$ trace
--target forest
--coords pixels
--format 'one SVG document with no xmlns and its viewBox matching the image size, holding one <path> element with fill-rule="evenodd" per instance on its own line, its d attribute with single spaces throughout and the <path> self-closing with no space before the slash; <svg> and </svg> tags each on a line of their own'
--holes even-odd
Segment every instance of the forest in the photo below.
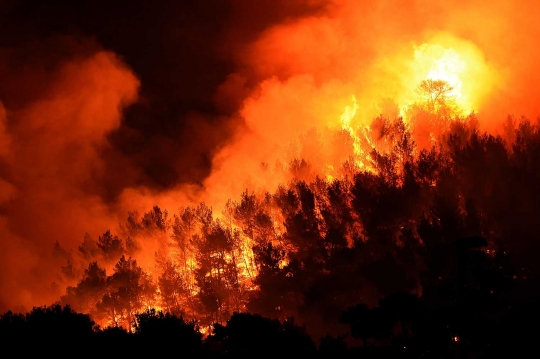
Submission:
<svg viewBox="0 0 540 359">
<path fill-rule="evenodd" d="M 540 265 L 536 258 L 539 249 L 540 177 L 540 124 L 508 116 L 501 135 L 480 132 L 475 115 L 458 116 L 445 96 L 445 83 L 425 82 L 426 101 L 407 115 L 411 120 L 378 117 L 367 127 L 334 132 L 334 139 L 351 154 L 331 176 L 302 157 L 276 166 L 289 173 L 291 180 L 271 192 L 245 191 L 227 202 L 220 214 L 204 203 L 180 208 L 175 214 L 156 206 L 145 213 L 130 212 L 116 234 L 110 229 L 95 239 L 86 234 L 76 251 L 67 250 L 57 241 L 51 253 L 59 265 L 58 280 L 52 285 L 67 287 L 65 294 L 50 306 L 36 307 L 26 314 L 7 312 L 0 317 L 0 337 L 62 335 L 92 342 L 95 348 L 109 340 L 128 344 L 129 350 L 166 350 L 167 345 L 190 348 L 195 352 L 224 356 L 261 353 L 333 356 L 379 356 L 390 353 L 400 357 L 452 357 L 460 350 L 489 354 L 529 349 L 537 336 L 530 330 L 538 321 Z M 152 341 L 138 338 L 161 338 L 159 347 Z M 310 139 L 316 143 L 317 133 L 310 133 Z"/>
</svg>

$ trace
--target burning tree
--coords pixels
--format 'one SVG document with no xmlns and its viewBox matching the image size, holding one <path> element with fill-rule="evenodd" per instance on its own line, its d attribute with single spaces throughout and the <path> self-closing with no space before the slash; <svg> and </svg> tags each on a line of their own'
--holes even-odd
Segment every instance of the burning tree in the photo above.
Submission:
<svg viewBox="0 0 540 359">
<path fill-rule="evenodd" d="M 448 82 L 441 80 L 426 79 L 422 81 L 418 87 L 417 91 L 427 105 L 428 110 L 432 112 L 436 112 L 440 108 L 446 105 L 451 95 L 453 88 Z"/>
<path fill-rule="evenodd" d="M 539 131 L 537 126 L 524 122 L 514 128 L 514 143 L 508 143 L 501 138 L 479 134 L 473 121 L 454 120 L 438 138 L 438 145 L 425 149 L 416 147 L 417 134 L 413 124 L 402 119 L 390 120 L 378 117 L 366 132 L 366 143 L 375 145 L 370 154 L 371 168 L 350 167 L 355 171 L 341 173 L 341 178 L 327 179 L 316 178 L 310 182 L 295 180 L 281 186 L 273 193 L 243 191 L 237 201 L 229 200 L 219 217 L 206 204 L 182 208 L 167 225 L 161 210 L 152 209 L 150 213 L 137 217 L 130 215 L 133 231 L 124 235 L 136 236 L 141 248 L 158 248 L 160 253 L 154 257 L 153 278 L 133 258 L 146 258 L 142 249 L 135 249 L 132 258 L 121 257 L 109 276 L 95 261 L 95 250 L 111 254 L 96 257 L 106 265 L 113 256 L 121 253 L 122 239 L 106 232 L 94 246 L 88 236 L 84 239 L 82 261 L 91 261 L 77 285 L 69 287 L 63 301 L 108 323 L 129 328 L 138 314 L 153 306 L 197 321 L 206 328 L 215 322 L 224 323 L 234 312 L 251 311 L 282 320 L 294 316 L 306 323 L 314 335 L 326 335 L 325 330 L 341 331 L 344 325 L 337 320 L 342 311 L 361 302 L 369 307 L 379 305 L 381 298 L 391 296 L 398 292 L 425 293 L 430 298 L 446 298 L 439 288 L 453 281 L 451 247 L 455 238 L 473 234 L 489 235 L 491 239 L 489 249 L 499 256 L 511 255 L 523 263 L 522 278 L 537 270 L 530 253 L 534 253 L 535 224 L 518 214 L 539 210 L 536 190 Z M 407 340 L 412 336 L 410 318 L 396 318 Z M 360 326 L 356 335 L 369 341 L 382 335 Z M 501 275 L 494 263 L 504 259 L 487 256 L 484 260 L 492 275 Z M 506 290 L 498 283 L 489 283 L 477 295 Z M 434 103 L 444 97 L 448 87 L 441 83 L 433 99 Z M 146 234 L 137 233 L 133 228 L 143 228 Z"/>
<path fill-rule="evenodd" d="M 107 292 L 96 306 L 99 312 L 117 325 L 125 324 L 128 329 L 131 333 L 132 324 L 136 314 L 145 308 L 149 308 L 155 305 L 156 288 L 149 275 L 142 270 L 137 264 L 136 260 L 122 256 L 115 266 L 113 275 L 107 278 Z"/>
</svg>

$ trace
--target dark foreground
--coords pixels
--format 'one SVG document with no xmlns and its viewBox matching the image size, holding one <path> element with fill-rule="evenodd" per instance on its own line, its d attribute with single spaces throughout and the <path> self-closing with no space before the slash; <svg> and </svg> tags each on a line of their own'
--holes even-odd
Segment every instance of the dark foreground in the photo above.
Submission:
<svg viewBox="0 0 540 359">
<path fill-rule="evenodd" d="M 317 343 L 306 333 L 305 328 L 295 324 L 293 318 L 283 323 L 254 314 L 236 312 L 225 325 L 215 324 L 211 333 L 205 337 L 194 322 L 185 322 L 182 317 L 149 310 L 136 316 L 131 334 L 121 327 L 99 328 L 88 315 L 77 313 L 68 306 L 39 307 L 24 315 L 7 312 L 0 317 L 0 340 L 5 351 L 17 342 L 17 355 L 23 356 L 35 353 L 56 355 L 87 356 L 145 355 L 179 357 L 193 356 L 214 357 L 237 357 L 247 355 L 278 357 L 410 358 L 486 358 L 506 356 L 517 357 L 529 357 L 538 351 L 536 347 L 538 332 L 534 324 L 538 323 L 538 306 L 532 304 L 509 310 L 499 321 L 488 323 L 480 318 L 470 317 L 463 319 L 460 339 L 444 322 L 463 318 L 458 313 L 430 311 L 422 306 L 422 300 L 407 294 L 399 294 L 382 302 L 379 307 L 370 309 L 363 305 L 352 307 L 342 314 L 342 322 L 350 324 L 350 331 L 341 337 L 323 337 Z M 355 338 L 356 344 L 346 344 Z"/>
</svg>

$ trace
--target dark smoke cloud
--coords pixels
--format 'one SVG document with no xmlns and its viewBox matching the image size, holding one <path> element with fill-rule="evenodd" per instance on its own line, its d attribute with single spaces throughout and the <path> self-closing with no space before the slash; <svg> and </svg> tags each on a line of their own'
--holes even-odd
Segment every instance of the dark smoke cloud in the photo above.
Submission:
<svg viewBox="0 0 540 359">
<path fill-rule="evenodd" d="M 99 0 L 79 2 L 7 0 L 0 4 L 0 291 L 0 309 L 44 304 L 56 299 L 63 289 L 51 287 L 59 266 L 65 263 L 65 259 L 52 257 L 53 242 L 58 241 L 68 250 L 74 250 L 86 231 L 95 236 L 125 220 L 127 210 L 152 206 L 162 190 L 175 187 L 183 183 L 198 185 L 210 174 L 213 155 L 235 133 L 236 121 L 231 117 L 240 103 L 219 103 L 215 96 L 216 90 L 235 69 L 235 53 L 271 24 L 315 11 L 320 5 L 307 1 L 292 6 L 286 1 L 261 1 L 255 8 L 252 1 L 107 1 Z"/>
<path fill-rule="evenodd" d="M 130 66 L 141 81 L 140 101 L 128 109 L 121 127 L 110 136 L 113 147 L 123 155 L 131 158 L 140 172 L 138 177 L 133 177 L 108 185 L 106 195 L 115 196 L 126 186 L 141 184 L 166 188 L 181 182 L 201 181 L 208 175 L 212 149 L 227 139 L 229 134 L 223 126 L 224 107 L 216 108 L 213 97 L 216 88 L 234 69 L 233 57 L 236 50 L 243 47 L 244 42 L 251 40 L 272 23 L 304 14 L 315 6 L 308 1 L 293 5 L 286 1 L 260 1 L 255 7 L 252 1 L 168 1 L 162 2 L 140 1 L 107 1 L 99 0 L 68 3 L 60 1 L 37 2 L 25 1 L 14 2 L 10 7 L 8 30 L 3 32 L 2 42 L 13 44 L 14 40 L 6 34 L 18 34 L 18 43 L 39 41 L 37 37 L 46 38 L 53 34 L 70 34 L 94 39 L 99 45 L 116 53 Z M 200 113 L 219 136 L 207 136 L 203 133 L 184 135 L 190 126 L 191 112 Z M 171 140 L 177 144 L 172 152 L 161 144 Z M 227 113 L 236 110 L 229 106 Z M 199 146 L 201 139 L 205 146 Z M 169 155 L 163 156 L 165 150 Z"/>
</svg>

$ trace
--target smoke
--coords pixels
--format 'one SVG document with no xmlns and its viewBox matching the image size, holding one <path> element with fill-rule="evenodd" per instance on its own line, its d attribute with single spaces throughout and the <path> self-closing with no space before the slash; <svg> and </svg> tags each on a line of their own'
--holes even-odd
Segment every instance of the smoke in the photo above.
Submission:
<svg viewBox="0 0 540 359">
<path fill-rule="evenodd" d="M 497 1 L 488 5 L 480 1 L 467 2 L 395 1 L 362 2 L 346 0 L 327 1 L 319 12 L 268 27 L 260 36 L 234 55 L 239 69 L 220 86 L 216 97 L 222 104 L 228 101 L 241 103 L 237 116 L 242 122 L 235 140 L 214 157 L 213 171 L 205 183 L 210 203 L 220 202 L 244 189 L 272 191 L 291 177 L 279 171 L 269 172 L 267 164 L 272 168 L 277 161 L 291 159 L 291 144 L 301 146 L 294 155 L 303 157 L 319 168 L 323 168 L 321 153 L 302 153 L 302 145 L 297 142 L 311 130 L 322 142 L 320 149 L 323 153 L 331 150 L 326 133 L 338 129 L 340 116 L 354 95 L 358 102 L 354 126 L 365 126 L 380 114 L 386 115 L 385 98 L 399 106 L 410 104 L 416 88 L 429 71 L 414 52 L 423 44 L 458 53 L 466 67 L 461 74 L 463 83 L 462 92 L 478 117 L 481 129 L 501 134 L 501 125 L 508 115 L 535 117 L 540 113 L 537 89 L 531 85 L 538 75 L 534 40 L 540 29 L 533 14 L 537 13 L 538 5 L 522 2 Z"/>
<path fill-rule="evenodd" d="M 54 242 L 58 241 L 68 248 L 73 248 L 80 240 L 85 231 L 116 225 L 119 221 L 97 194 L 99 184 L 107 179 L 100 153 L 107 146 L 106 135 L 120 126 L 122 109 L 135 101 L 137 96 L 138 81 L 129 69 L 111 52 L 99 51 L 90 56 L 65 61 L 47 75 L 47 81 L 42 83 L 30 77 L 24 78 L 27 88 L 34 92 L 24 104 L 13 109 L 0 107 L 0 126 L 2 173 L 0 202 L 2 217 L 0 230 L 2 234 L 1 248 L 2 276 L 1 285 L 2 301 L 10 305 L 21 304 L 26 306 L 41 302 L 58 294 L 51 290 L 51 273 L 56 272 L 50 260 Z M 23 98 L 27 94 L 17 94 Z"/>
</svg>

